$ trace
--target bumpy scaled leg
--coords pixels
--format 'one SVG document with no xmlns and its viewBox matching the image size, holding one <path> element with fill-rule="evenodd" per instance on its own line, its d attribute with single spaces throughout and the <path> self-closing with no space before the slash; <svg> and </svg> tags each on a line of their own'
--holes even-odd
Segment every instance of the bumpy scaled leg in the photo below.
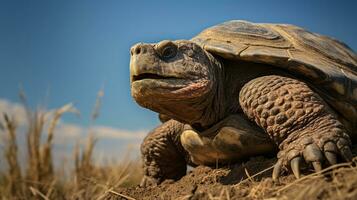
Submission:
<svg viewBox="0 0 357 200">
<path fill-rule="evenodd" d="M 274 168 L 273 175 L 274 180 L 278 178 L 281 170 L 289 166 L 296 177 L 300 177 L 301 164 L 305 163 L 313 167 L 316 171 L 320 171 L 323 165 L 331 165 L 336 164 L 339 158 L 348 161 L 352 160 L 351 145 L 349 137 L 344 126 L 338 121 L 335 113 L 324 101 L 318 94 L 313 91 L 303 82 L 290 78 L 272 75 L 258 78 L 251 81 L 242 88 L 239 99 L 241 107 L 248 117 L 253 120 L 268 133 L 273 140 L 279 145 L 278 161 Z"/>
<path fill-rule="evenodd" d="M 144 177 L 142 181 L 141 186 L 146 186 L 159 183 L 166 179 L 178 179 L 185 175 L 187 166 L 186 160 L 187 156 L 180 143 L 180 134 L 182 133 L 184 125 L 174 120 L 169 120 L 158 127 L 149 133 L 144 140 L 141 146 L 141 151 L 143 159 L 144 169 Z"/>
</svg>

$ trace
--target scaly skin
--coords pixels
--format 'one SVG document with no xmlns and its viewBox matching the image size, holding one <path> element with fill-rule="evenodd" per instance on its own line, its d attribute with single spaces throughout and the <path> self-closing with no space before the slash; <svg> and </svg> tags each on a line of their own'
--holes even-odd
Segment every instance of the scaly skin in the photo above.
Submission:
<svg viewBox="0 0 357 200">
<path fill-rule="evenodd" d="M 141 152 L 143 156 L 145 178 L 142 181 L 141 186 L 156 184 L 166 179 L 171 179 L 176 180 L 182 177 L 186 173 L 187 159 L 188 156 L 179 142 L 180 138 L 179 137 L 183 130 L 184 126 L 183 124 L 177 121 L 173 120 L 169 120 L 158 127 L 149 133 L 144 140 L 141 146 Z"/>
<path fill-rule="evenodd" d="M 242 88 L 239 98 L 240 104 L 243 110 L 250 119 L 254 121 L 269 134 L 272 139 L 279 145 L 278 162 L 274 176 L 275 179 L 279 175 L 281 166 L 291 166 L 296 177 L 300 177 L 300 170 L 299 166 L 304 159 L 306 163 L 311 163 L 316 171 L 321 170 L 323 162 L 327 161 L 329 165 L 336 164 L 338 154 L 348 162 L 353 158 L 350 150 L 351 142 L 344 126 L 337 120 L 337 116 L 318 94 L 313 91 L 303 82 L 290 78 L 279 76 L 264 76 L 253 80 L 248 83 Z"/>
<path fill-rule="evenodd" d="M 330 108 L 320 96 L 301 80 L 296 79 L 274 67 L 241 61 L 233 61 L 219 60 L 198 45 L 190 41 L 163 41 L 157 44 L 138 44 L 132 47 L 130 68 L 131 76 L 131 89 L 132 95 L 138 104 L 161 114 L 161 120 L 174 119 L 178 121 L 169 120 L 154 130 L 147 136 L 142 145 L 145 173 L 144 186 L 146 181 L 158 183 L 165 179 L 177 179 L 185 174 L 186 164 L 190 164 L 189 156 L 178 139 L 182 133 L 184 124 L 188 125 L 193 129 L 190 135 L 194 138 L 204 137 L 205 132 L 229 116 L 236 115 L 245 115 L 259 126 L 261 131 L 267 133 L 275 144 L 279 146 L 278 161 L 274 169 L 273 178 L 277 179 L 282 169 L 291 169 L 296 177 L 300 177 L 300 166 L 304 161 L 317 171 L 326 165 L 334 164 L 343 159 L 347 161 L 351 160 L 351 143 L 344 125 L 339 122 L 337 114 Z M 254 140 L 249 137 L 237 137 L 239 141 L 235 142 L 244 144 L 249 138 L 250 157 L 260 153 L 254 147 Z M 225 130 L 224 122 L 222 126 L 217 128 L 216 135 Z M 241 134 L 238 127 L 243 124 L 237 124 L 235 131 L 228 134 Z M 190 154 L 199 154 L 201 148 L 196 152 L 194 147 Z M 195 140 L 183 140 L 195 146 Z M 220 144 L 219 148 L 224 149 L 224 144 Z M 212 153 L 205 147 L 205 152 Z"/>
</svg>

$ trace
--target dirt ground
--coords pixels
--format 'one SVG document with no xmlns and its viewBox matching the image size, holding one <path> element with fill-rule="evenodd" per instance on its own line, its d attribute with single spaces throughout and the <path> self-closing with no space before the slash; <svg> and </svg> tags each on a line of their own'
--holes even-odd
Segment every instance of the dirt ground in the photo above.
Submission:
<svg viewBox="0 0 357 200">
<path fill-rule="evenodd" d="M 149 200 L 174 199 L 187 199 L 191 200 L 212 199 L 226 200 L 233 199 L 270 199 L 268 200 L 287 199 L 357 199 L 357 177 L 356 156 L 353 163 L 344 163 L 326 168 L 320 173 L 311 174 L 307 173 L 297 181 L 293 175 L 285 175 L 280 178 L 278 183 L 272 181 L 271 177 L 272 171 L 272 167 L 276 161 L 276 158 L 258 157 L 254 157 L 247 161 L 223 168 L 214 169 L 204 166 L 200 166 L 189 171 L 187 175 L 175 182 L 171 181 L 165 181 L 158 186 L 154 186 L 143 188 L 138 186 L 130 188 L 117 188 L 111 195 L 112 199 L 145 199 Z M 354 155 L 357 156 L 357 145 L 353 150 Z"/>
</svg>

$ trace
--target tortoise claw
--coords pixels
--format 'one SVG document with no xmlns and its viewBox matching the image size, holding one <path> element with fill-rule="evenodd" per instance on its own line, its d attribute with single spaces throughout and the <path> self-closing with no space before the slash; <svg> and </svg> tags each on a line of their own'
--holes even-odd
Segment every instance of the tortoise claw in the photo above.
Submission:
<svg viewBox="0 0 357 200">
<path fill-rule="evenodd" d="M 290 163 L 291 168 L 295 177 L 298 179 L 300 178 L 300 165 L 302 158 L 300 157 L 296 157 L 292 159 Z"/>
<path fill-rule="evenodd" d="M 353 157 L 352 153 L 349 147 L 347 146 L 343 147 L 340 149 L 341 156 L 345 159 L 345 160 L 349 162 L 352 161 Z"/>
<path fill-rule="evenodd" d="M 281 160 L 278 160 L 274 167 L 272 175 L 273 181 L 277 181 L 280 175 L 282 165 Z"/>
<path fill-rule="evenodd" d="M 319 161 L 323 160 L 323 156 L 321 151 L 317 145 L 315 144 L 311 144 L 307 146 L 306 147 L 303 152 L 303 153 L 305 160 L 310 162 Z"/>
<path fill-rule="evenodd" d="M 322 166 L 320 162 L 316 161 L 314 162 L 312 162 L 312 164 L 315 170 L 315 172 L 320 172 L 322 170 Z"/>
<path fill-rule="evenodd" d="M 337 158 L 336 154 L 332 152 L 327 151 L 325 152 L 324 153 L 326 158 L 330 165 L 334 165 L 337 164 Z"/>
<path fill-rule="evenodd" d="M 322 170 L 321 161 L 325 160 L 324 159 L 323 155 L 321 151 L 317 145 L 315 144 L 311 144 L 307 146 L 306 147 L 303 153 L 305 160 L 309 162 L 312 162 L 313 168 L 314 168 L 316 172 L 318 172 Z"/>
</svg>

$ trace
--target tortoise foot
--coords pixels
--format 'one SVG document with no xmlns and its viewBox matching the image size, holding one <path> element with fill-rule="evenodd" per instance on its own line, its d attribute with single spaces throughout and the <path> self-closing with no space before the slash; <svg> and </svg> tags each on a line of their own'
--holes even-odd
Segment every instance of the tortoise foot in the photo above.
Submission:
<svg viewBox="0 0 357 200">
<path fill-rule="evenodd" d="M 349 136 L 341 129 L 334 127 L 324 131 L 317 132 L 320 130 L 310 130 L 303 135 L 298 137 L 297 139 L 289 143 L 283 144 L 283 149 L 280 150 L 278 154 L 278 160 L 274 167 L 272 178 L 276 181 L 280 175 L 280 172 L 284 171 L 292 171 L 296 178 L 300 178 L 302 169 L 311 169 L 316 172 L 320 171 L 325 167 L 346 161 L 348 162 L 352 160 L 351 145 Z"/>
<path fill-rule="evenodd" d="M 298 179 L 302 165 L 319 172 L 324 166 L 332 165 L 340 161 L 350 161 L 352 158 L 350 138 L 344 125 L 339 121 L 338 116 L 322 98 L 312 90 L 305 83 L 293 78 L 272 75 L 257 78 L 247 83 L 240 92 L 240 105 L 249 118 L 254 121 L 269 134 L 279 147 L 278 160 L 274 170 L 273 177 L 276 180 L 279 176 L 281 171 L 291 170 Z"/>
<path fill-rule="evenodd" d="M 145 186 L 156 185 L 167 179 L 171 179 L 176 180 L 180 178 L 186 174 L 187 165 L 186 158 L 187 156 L 182 147 L 179 141 L 180 134 L 182 133 L 183 128 L 183 124 L 180 123 L 174 120 L 169 120 L 153 130 L 148 135 L 144 140 L 141 146 L 141 150 L 143 161 L 144 173 L 144 177 L 140 185 Z"/>
</svg>

